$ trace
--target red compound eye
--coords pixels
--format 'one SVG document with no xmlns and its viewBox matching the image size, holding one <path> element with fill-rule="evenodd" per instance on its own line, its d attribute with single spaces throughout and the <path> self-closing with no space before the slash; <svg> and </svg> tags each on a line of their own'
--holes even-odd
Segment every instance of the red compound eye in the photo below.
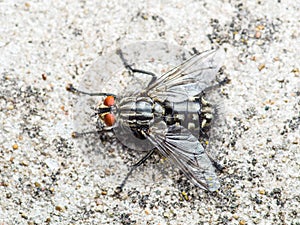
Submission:
<svg viewBox="0 0 300 225">
<path fill-rule="evenodd" d="M 104 121 L 107 126 L 111 126 L 114 125 L 115 121 L 115 119 L 114 115 L 109 113 L 108 115 L 107 113 L 104 117 Z"/>
<path fill-rule="evenodd" d="M 115 100 L 113 96 L 107 96 L 104 101 L 104 105 L 109 106 L 109 107 L 114 105 Z"/>
</svg>

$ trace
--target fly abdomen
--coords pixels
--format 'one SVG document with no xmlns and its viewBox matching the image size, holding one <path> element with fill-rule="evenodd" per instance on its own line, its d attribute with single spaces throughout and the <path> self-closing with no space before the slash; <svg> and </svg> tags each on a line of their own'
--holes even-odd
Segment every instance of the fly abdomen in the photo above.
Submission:
<svg viewBox="0 0 300 225">
<path fill-rule="evenodd" d="M 212 109 L 208 102 L 201 102 L 201 98 L 197 98 L 189 99 L 185 101 L 181 102 L 177 102 L 167 103 L 165 107 L 166 107 L 165 121 L 169 125 L 177 124 L 182 126 L 186 128 L 192 132 L 196 136 L 198 136 L 210 122 L 213 118 Z M 209 118 L 207 117 L 212 116 Z"/>
</svg>

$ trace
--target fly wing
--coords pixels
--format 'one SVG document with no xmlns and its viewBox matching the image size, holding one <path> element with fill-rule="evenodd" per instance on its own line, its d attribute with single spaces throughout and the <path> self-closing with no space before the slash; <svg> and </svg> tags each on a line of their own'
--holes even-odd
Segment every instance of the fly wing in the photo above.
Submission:
<svg viewBox="0 0 300 225">
<path fill-rule="evenodd" d="M 220 186 L 215 170 L 214 166 L 209 158 L 200 142 L 191 134 L 189 130 L 181 126 L 174 125 L 165 129 L 165 133 L 162 132 L 161 129 L 154 126 L 149 134 L 149 139 L 160 152 L 166 157 L 170 159 L 173 164 L 181 169 L 182 171 L 193 183 L 201 188 L 211 191 L 216 191 Z"/>
<path fill-rule="evenodd" d="M 220 68 L 224 53 L 223 49 L 214 49 L 216 50 L 211 50 L 200 53 L 198 53 L 187 60 L 180 65 L 172 69 L 164 74 L 148 86 L 146 90 L 146 94 L 151 97 L 163 101 L 167 100 L 173 102 L 180 102 L 185 100 L 202 92 L 206 88 L 212 85 L 212 81 L 215 79 L 216 75 Z"/>
</svg>

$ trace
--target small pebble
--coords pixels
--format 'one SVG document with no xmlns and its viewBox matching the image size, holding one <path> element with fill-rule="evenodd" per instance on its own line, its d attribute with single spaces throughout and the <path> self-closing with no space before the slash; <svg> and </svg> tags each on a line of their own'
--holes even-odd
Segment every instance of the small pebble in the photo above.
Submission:
<svg viewBox="0 0 300 225">
<path fill-rule="evenodd" d="M 6 199 L 7 197 L 8 199 L 12 197 L 12 194 L 11 193 L 7 193 L 6 195 Z"/>
<path fill-rule="evenodd" d="M 236 214 L 234 214 L 233 217 L 234 219 L 238 219 L 240 217 Z"/>
<path fill-rule="evenodd" d="M 255 38 L 259 39 L 261 36 L 261 32 L 260 31 L 256 31 L 255 36 Z"/>
<path fill-rule="evenodd" d="M 292 141 L 292 144 L 298 144 L 300 142 L 296 139 Z"/>
<path fill-rule="evenodd" d="M 256 56 L 252 56 L 250 59 L 253 61 L 256 61 L 257 60 Z"/>
<path fill-rule="evenodd" d="M 97 198 L 95 201 L 96 205 L 98 206 L 99 205 L 103 205 L 103 201 L 101 199 Z"/>
<path fill-rule="evenodd" d="M 11 105 L 11 104 L 7 106 L 7 110 L 13 110 L 14 109 L 14 105 Z"/>
<path fill-rule="evenodd" d="M 246 225 L 246 221 L 244 220 L 240 220 L 239 223 L 241 225 Z"/>
<path fill-rule="evenodd" d="M 287 158 L 285 157 L 283 157 L 282 160 L 283 163 L 287 162 Z"/>
<path fill-rule="evenodd" d="M 299 74 L 300 73 L 300 69 L 299 68 L 295 68 L 291 71 L 295 74 Z"/>
<path fill-rule="evenodd" d="M 145 214 L 148 215 L 150 214 L 150 211 L 147 209 L 145 209 Z"/>
<path fill-rule="evenodd" d="M 47 78 L 46 73 L 45 75 L 43 72 L 42 77 L 43 80 L 47 80 Z"/>
<path fill-rule="evenodd" d="M 280 194 L 281 192 L 280 188 L 274 188 L 273 191 L 274 194 Z"/>
<path fill-rule="evenodd" d="M 21 163 L 22 166 L 28 166 L 29 164 L 29 162 L 25 160 L 24 159 Z"/>
<path fill-rule="evenodd" d="M 56 210 L 61 212 L 64 211 L 64 207 L 63 207 L 59 205 L 58 204 L 55 208 Z"/>
<path fill-rule="evenodd" d="M 268 157 L 272 158 L 275 157 L 276 153 L 274 150 L 271 150 L 270 152 L 270 156 Z"/>
<path fill-rule="evenodd" d="M 204 210 L 203 210 L 201 207 L 198 211 L 201 216 L 204 216 L 205 214 Z"/>
<path fill-rule="evenodd" d="M 104 172 L 106 176 L 107 174 L 107 176 L 111 175 L 111 173 L 110 169 L 106 168 Z"/>
<path fill-rule="evenodd" d="M 255 224 L 259 224 L 261 222 L 259 218 L 254 218 L 253 221 Z"/>
<path fill-rule="evenodd" d="M 98 212 L 103 213 L 104 212 L 104 208 L 103 205 L 98 205 L 95 207 L 95 211 Z"/>
<path fill-rule="evenodd" d="M 285 79 L 283 78 L 285 77 L 281 77 L 276 79 L 279 83 L 283 83 Z"/>
<path fill-rule="evenodd" d="M 163 216 L 166 218 L 170 218 L 171 215 L 169 214 L 171 213 L 165 212 L 164 211 Z"/>
<path fill-rule="evenodd" d="M 3 181 L 4 182 L 0 182 L 0 186 L 7 187 L 8 187 L 9 184 L 7 182 Z"/>
<path fill-rule="evenodd" d="M 265 68 L 265 64 L 260 64 L 258 67 L 259 71 L 263 70 Z"/>
<path fill-rule="evenodd" d="M 21 213 L 21 217 L 25 219 L 28 219 L 28 217 L 25 213 Z"/>
<path fill-rule="evenodd" d="M 34 182 L 35 187 L 40 188 L 41 186 L 42 185 L 38 182 Z"/>
<path fill-rule="evenodd" d="M 186 192 L 182 191 L 184 192 L 181 193 L 185 200 L 188 201 L 189 199 L 189 197 Z"/>
<path fill-rule="evenodd" d="M 258 25 L 257 27 L 256 25 L 256 30 L 264 30 L 265 26 L 263 25 Z"/>
</svg>

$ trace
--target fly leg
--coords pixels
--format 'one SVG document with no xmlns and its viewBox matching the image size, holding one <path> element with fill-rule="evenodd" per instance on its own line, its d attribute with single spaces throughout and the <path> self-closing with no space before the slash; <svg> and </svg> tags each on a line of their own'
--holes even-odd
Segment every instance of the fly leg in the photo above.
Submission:
<svg viewBox="0 0 300 225">
<path fill-rule="evenodd" d="M 107 132 L 113 132 L 113 129 L 112 128 L 110 129 L 94 130 L 94 131 L 78 132 L 74 131 L 76 132 L 72 132 L 72 134 L 71 134 L 73 138 L 78 138 L 86 135 L 95 134 L 99 134 Z"/>
<path fill-rule="evenodd" d="M 66 86 L 66 90 L 73 93 L 78 94 L 82 94 L 92 96 L 114 96 L 112 97 L 116 98 L 116 95 L 111 93 L 101 93 L 103 92 L 98 93 L 94 93 L 86 92 L 79 90 L 72 85 L 73 84 L 69 84 Z"/>
<path fill-rule="evenodd" d="M 130 170 L 124 179 L 119 187 L 117 188 L 118 192 L 121 192 L 126 183 L 126 182 L 136 168 L 143 164 L 149 157 L 150 159 L 150 156 L 154 153 L 155 149 L 152 149 L 152 150 L 148 152 L 145 156 L 132 166 Z"/>
<path fill-rule="evenodd" d="M 206 89 L 202 91 L 201 95 L 203 95 L 203 92 L 208 92 L 212 90 L 216 90 L 215 89 L 220 87 L 228 83 L 230 83 L 230 79 L 227 77 L 224 78 L 220 80 L 221 79 L 217 79 L 217 84 L 215 84 L 206 88 Z"/>
<path fill-rule="evenodd" d="M 132 68 L 131 64 L 130 66 L 129 64 L 124 57 L 124 56 L 121 49 L 118 49 L 116 52 L 119 56 L 123 63 L 125 67 L 125 68 L 133 73 L 139 73 L 148 75 L 152 77 L 151 81 L 149 82 L 148 86 L 152 84 L 152 83 L 156 81 L 157 77 L 154 73 L 151 72 L 138 69 Z"/>
<path fill-rule="evenodd" d="M 223 166 L 214 159 L 213 158 L 211 155 L 206 152 L 206 153 L 213 165 L 218 171 L 223 172 L 224 168 Z"/>
</svg>

